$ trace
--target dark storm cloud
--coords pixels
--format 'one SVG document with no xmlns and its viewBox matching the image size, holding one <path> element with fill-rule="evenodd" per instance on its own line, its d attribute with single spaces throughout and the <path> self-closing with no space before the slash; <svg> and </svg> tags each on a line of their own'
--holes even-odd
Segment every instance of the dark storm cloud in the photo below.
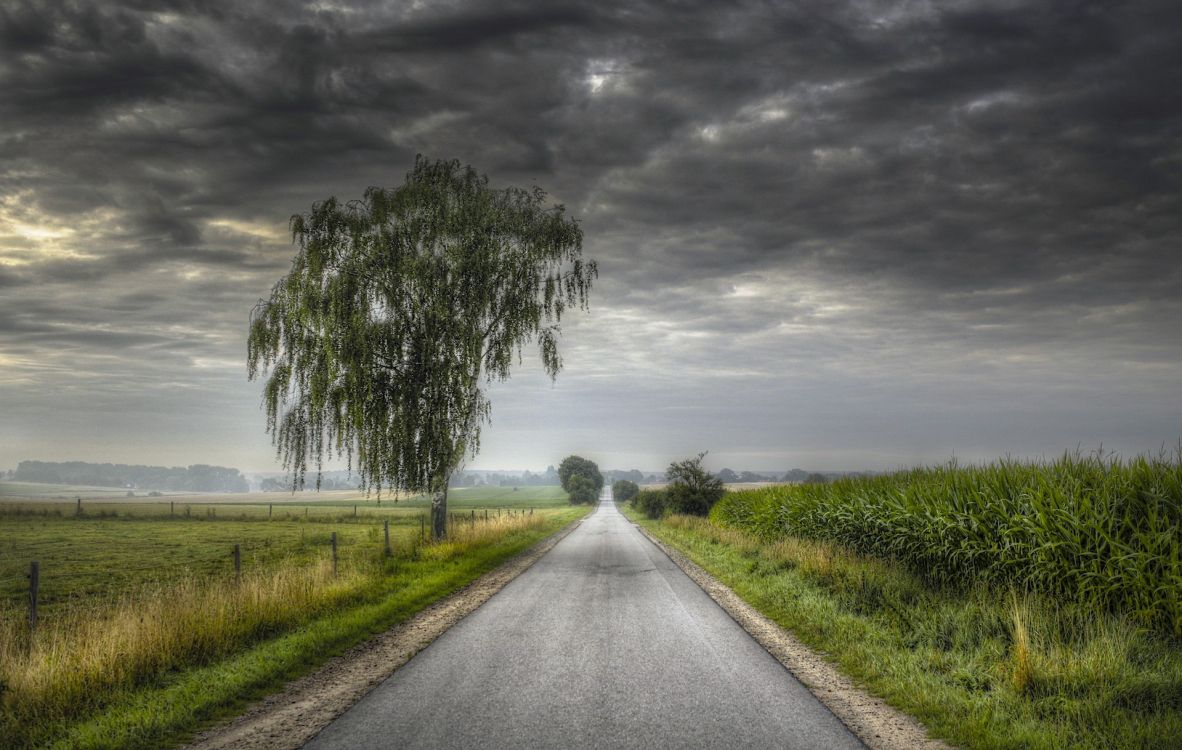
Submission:
<svg viewBox="0 0 1182 750">
<path fill-rule="evenodd" d="M 1140 414 L 1180 385 L 1182 238 L 1182 14 L 1176 3 L 997 2 L 595 3 L 418 4 L 194 2 L 0 2 L 0 380 L 4 406 L 40 419 L 25 435 L 51 435 L 58 388 L 79 400 L 101 392 L 106 415 L 137 391 L 159 394 L 133 406 L 194 418 L 206 436 L 232 422 L 200 422 L 214 402 L 242 412 L 233 429 L 256 430 L 255 387 L 241 383 L 245 321 L 250 307 L 286 269 L 291 253 L 286 218 L 331 194 L 352 199 L 370 184 L 397 184 L 417 152 L 471 162 L 498 183 L 541 184 L 580 218 L 603 273 L 593 318 L 569 321 L 565 394 L 597 415 L 626 409 L 650 415 L 642 435 L 653 457 L 672 424 L 718 436 L 739 454 L 773 462 L 722 415 L 666 420 L 689 403 L 757 407 L 743 427 L 783 454 L 805 438 L 776 426 L 795 419 L 817 436 L 815 450 L 839 450 L 852 401 L 869 423 L 847 450 L 850 460 L 879 461 L 870 443 L 892 432 L 892 403 L 960 415 L 947 425 L 919 419 L 929 435 L 962 435 L 984 416 L 1028 399 L 1044 404 L 1053 425 L 1026 448 L 1088 440 L 1060 416 L 1104 399 L 1106 413 Z M 527 437 L 531 399 L 506 386 L 499 391 L 498 429 L 534 463 L 549 463 Z M 10 463 L 25 456 L 19 441 L 0 433 L 0 455 Z M 1169 440 L 1151 419 L 1138 440 Z M 1112 432 L 1138 435 L 1134 415 Z"/>
</svg>

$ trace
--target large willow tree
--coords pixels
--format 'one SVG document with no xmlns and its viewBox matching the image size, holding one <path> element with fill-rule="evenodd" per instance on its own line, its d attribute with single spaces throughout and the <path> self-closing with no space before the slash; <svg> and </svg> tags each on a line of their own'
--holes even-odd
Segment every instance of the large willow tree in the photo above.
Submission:
<svg viewBox="0 0 1182 750">
<path fill-rule="evenodd" d="M 487 178 L 456 161 L 428 161 L 420 156 L 402 186 L 393 189 L 369 188 L 361 200 L 340 204 L 334 197 L 314 205 L 310 213 L 291 217 L 293 240 L 299 247 L 290 271 L 252 311 L 247 361 L 250 379 L 266 374 L 263 399 L 269 431 L 295 486 L 303 487 L 310 462 L 317 468 L 317 487 L 325 458 L 344 457 L 359 474 L 363 488 L 432 493 L 432 536 L 445 537 L 447 489 L 452 472 L 478 450 L 481 426 L 490 416 L 482 384 L 507 378 L 526 345 L 537 344 L 545 370 L 554 378 L 562 367 L 558 349 L 559 323 L 567 308 L 586 309 L 596 264 L 582 259 L 582 230 L 560 205 L 550 206 L 542 189 L 490 189 Z"/>
</svg>

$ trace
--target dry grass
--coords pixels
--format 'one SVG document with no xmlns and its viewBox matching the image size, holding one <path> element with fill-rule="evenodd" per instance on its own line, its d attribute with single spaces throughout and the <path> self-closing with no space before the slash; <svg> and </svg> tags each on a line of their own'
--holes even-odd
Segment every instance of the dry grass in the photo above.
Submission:
<svg viewBox="0 0 1182 750">
<path fill-rule="evenodd" d="M 513 533 L 524 531 L 541 529 L 547 524 L 543 514 L 515 514 L 492 516 L 486 520 L 477 514 L 473 521 L 454 523 L 449 526 L 448 536 L 445 541 L 425 546 L 418 552 L 421 557 L 428 560 L 447 560 L 461 555 L 473 548 L 486 545 Z"/>
<path fill-rule="evenodd" d="M 12 607 L 0 611 L 0 738 L 4 727 L 60 722 L 95 710 L 114 691 L 145 684 L 172 672 L 214 661 L 254 643 L 364 598 L 380 586 L 384 568 L 376 556 L 356 559 L 334 576 L 332 562 L 326 558 L 310 565 L 293 560 L 287 565 L 245 573 L 240 582 L 191 576 L 176 580 L 144 584 L 137 590 L 104 600 L 87 599 L 86 604 L 62 607 L 30 634 L 24 609 Z M 447 542 L 418 544 L 404 552 L 423 561 L 448 561 L 502 540 L 515 533 L 546 529 L 548 513 L 504 515 L 452 525 Z"/>
<path fill-rule="evenodd" d="M 1012 635 L 1011 656 L 1013 664 L 1013 670 L 1011 676 L 1011 682 L 1015 692 L 1022 694 L 1026 692 L 1031 682 L 1034 670 L 1032 664 L 1030 635 L 1026 623 L 1029 618 L 1026 612 L 1027 608 L 1024 603 L 1019 601 L 1017 595 L 1013 593 L 1011 607 L 1012 623 Z"/>
<path fill-rule="evenodd" d="M 329 560 L 309 566 L 287 567 L 245 575 L 239 584 L 190 577 L 165 585 L 150 584 L 134 594 L 122 596 L 106 604 L 70 608 L 42 624 L 31 638 L 22 612 L 11 610 L 0 616 L 0 704 L 11 718 L 43 721 L 75 714 L 95 697 L 116 688 L 133 686 L 150 677 L 189 665 L 206 663 L 262 636 L 286 629 L 292 624 L 354 598 L 363 589 L 366 575 L 360 570 L 344 571 L 334 578 Z"/>
</svg>

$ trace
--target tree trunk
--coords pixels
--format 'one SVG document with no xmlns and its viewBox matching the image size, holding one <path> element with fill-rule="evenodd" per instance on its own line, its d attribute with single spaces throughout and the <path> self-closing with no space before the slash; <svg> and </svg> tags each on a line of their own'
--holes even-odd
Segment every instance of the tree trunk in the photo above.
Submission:
<svg viewBox="0 0 1182 750">
<path fill-rule="evenodd" d="M 431 516 L 432 541 L 441 541 L 447 537 L 447 491 L 448 483 L 445 479 L 442 485 L 442 490 L 432 493 Z"/>
</svg>

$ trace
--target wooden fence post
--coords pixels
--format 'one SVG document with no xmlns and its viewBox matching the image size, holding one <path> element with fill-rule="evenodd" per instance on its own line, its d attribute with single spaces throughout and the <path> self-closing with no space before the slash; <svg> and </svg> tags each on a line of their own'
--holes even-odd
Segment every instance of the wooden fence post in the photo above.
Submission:
<svg viewBox="0 0 1182 750">
<path fill-rule="evenodd" d="M 170 501 L 170 517 L 175 517 L 175 501 Z"/>
<path fill-rule="evenodd" d="M 32 561 L 30 566 L 29 581 L 29 624 L 30 632 L 34 631 L 37 625 L 38 613 L 39 581 L 39 561 Z"/>
<path fill-rule="evenodd" d="M 387 519 L 383 521 L 384 541 L 384 550 L 387 557 L 392 555 L 389 531 L 389 520 Z"/>
<path fill-rule="evenodd" d="M 422 540 L 425 535 L 425 515 L 420 515 L 420 540 Z"/>
<path fill-rule="evenodd" d="M 81 500 L 80 496 L 76 498 L 77 503 L 76 508 L 76 515 L 81 517 L 82 513 L 82 507 Z"/>
<path fill-rule="evenodd" d="M 273 515 L 273 504 L 268 503 L 268 518 L 271 519 Z"/>
<path fill-rule="evenodd" d="M 333 576 L 336 578 L 337 574 L 338 554 L 337 549 L 337 534 L 335 531 L 331 533 L 332 558 L 333 570 Z"/>
<path fill-rule="evenodd" d="M 235 543 L 233 549 L 233 558 L 236 580 L 236 584 L 240 584 L 241 578 L 241 563 L 240 544 Z"/>
<path fill-rule="evenodd" d="M 471 520 L 470 522 L 472 526 L 474 526 L 476 521 L 475 514 L 475 510 L 471 510 Z"/>
</svg>

